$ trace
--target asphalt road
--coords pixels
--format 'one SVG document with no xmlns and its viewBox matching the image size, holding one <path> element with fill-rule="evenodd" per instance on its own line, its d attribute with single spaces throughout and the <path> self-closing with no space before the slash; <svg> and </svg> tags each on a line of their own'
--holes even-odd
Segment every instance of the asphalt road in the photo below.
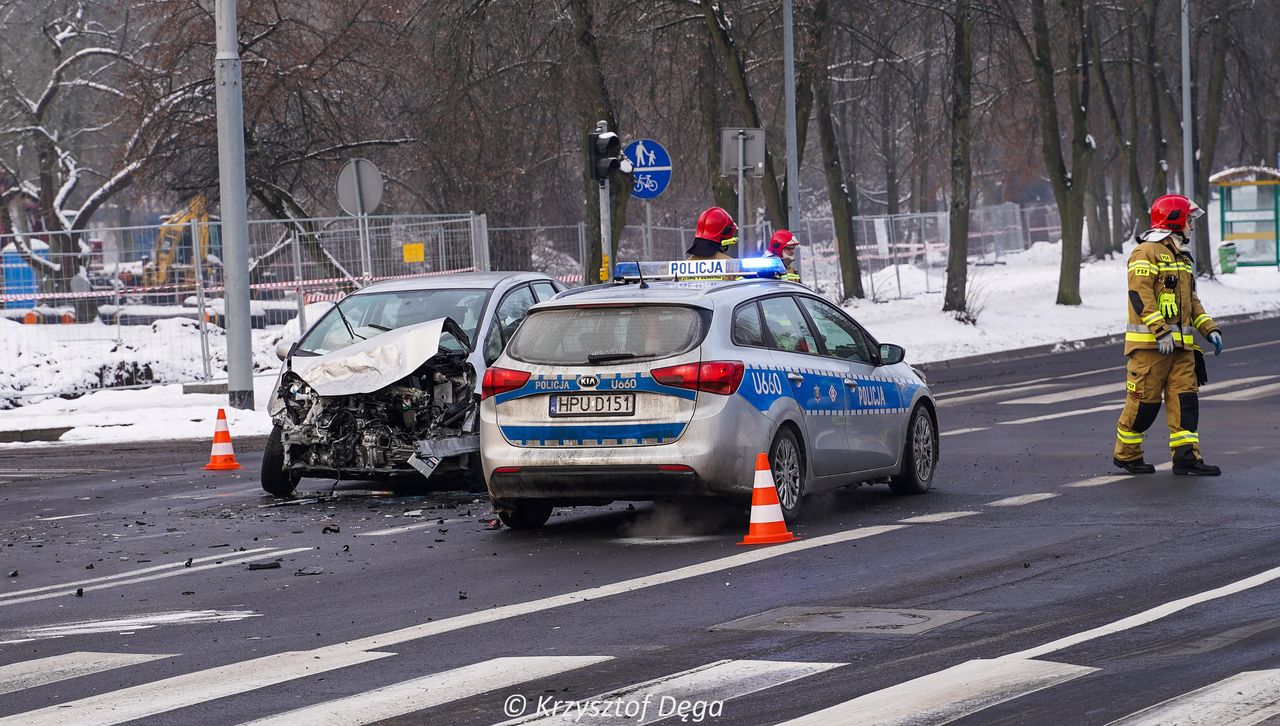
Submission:
<svg viewBox="0 0 1280 726">
<path fill-rule="evenodd" d="M 904 499 L 879 486 L 845 490 L 808 500 L 797 543 L 738 548 L 746 523 L 739 509 L 621 504 L 560 512 L 542 531 L 487 530 L 488 506 L 473 495 L 303 481 L 306 497 L 284 505 L 262 495 L 256 482 L 259 442 L 237 440 L 240 472 L 203 472 L 208 444 L 0 451 L 0 724 L 239 723 L 276 716 L 274 723 L 405 723 L 489 724 L 541 710 L 569 723 L 808 723 L 1192 723 L 1253 722 L 1280 717 L 1280 459 L 1276 444 L 1280 428 L 1280 321 L 1236 324 L 1226 331 L 1227 352 L 1210 362 L 1211 386 L 1202 396 L 1202 443 L 1207 459 L 1226 470 L 1218 479 L 1116 476 L 1109 457 L 1123 389 L 1119 349 L 1087 350 L 930 373 L 941 403 L 942 467 L 933 492 Z M 1163 423 L 1155 427 L 1147 459 L 1165 460 Z"/>
</svg>

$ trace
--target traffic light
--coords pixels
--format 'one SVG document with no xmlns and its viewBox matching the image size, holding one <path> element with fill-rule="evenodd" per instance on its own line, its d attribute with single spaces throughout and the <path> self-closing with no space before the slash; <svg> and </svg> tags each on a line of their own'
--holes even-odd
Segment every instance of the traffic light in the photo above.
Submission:
<svg viewBox="0 0 1280 726">
<path fill-rule="evenodd" d="M 598 130 L 588 134 L 588 154 L 590 169 L 593 180 L 599 183 L 604 183 L 613 171 L 620 169 L 621 163 L 621 140 L 614 132 Z"/>
</svg>

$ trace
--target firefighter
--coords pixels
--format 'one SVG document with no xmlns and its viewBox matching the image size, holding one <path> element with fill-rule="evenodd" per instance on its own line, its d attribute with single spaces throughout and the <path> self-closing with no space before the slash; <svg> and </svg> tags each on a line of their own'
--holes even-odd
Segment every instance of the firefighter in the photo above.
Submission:
<svg viewBox="0 0 1280 726">
<path fill-rule="evenodd" d="M 800 282 L 801 278 L 796 266 L 796 253 L 800 243 L 790 231 L 783 229 L 774 233 L 768 245 L 765 256 L 778 258 L 784 261 L 785 272 L 780 278 L 789 281 Z"/>
<path fill-rule="evenodd" d="M 1124 351 L 1127 358 L 1126 401 L 1118 423 L 1113 463 L 1133 474 L 1154 473 L 1154 466 L 1143 461 L 1142 438 L 1155 421 L 1163 398 L 1170 435 L 1169 440 L 1174 474 L 1218 476 L 1221 470 L 1202 461 L 1198 444 L 1198 386 L 1207 380 L 1201 349 L 1195 343 L 1194 334 L 1197 330 L 1213 345 L 1216 356 L 1222 351 L 1222 338 L 1217 323 L 1206 313 L 1196 293 L 1193 259 L 1186 248 L 1194 220 L 1204 213 L 1193 201 L 1181 195 L 1164 195 L 1153 202 L 1150 214 L 1152 228 L 1141 234 L 1128 262 L 1128 319 Z"/>
<path fill-rule="evenodd" d="M 737 243 L 737 226 L 729 213 L 721 207 L 713 207 L 706 210 L 699 216 L 693 244 L 687 249 L 687 260 L 732 259 L 727 253 L 727 248 Z"/>
</svg>

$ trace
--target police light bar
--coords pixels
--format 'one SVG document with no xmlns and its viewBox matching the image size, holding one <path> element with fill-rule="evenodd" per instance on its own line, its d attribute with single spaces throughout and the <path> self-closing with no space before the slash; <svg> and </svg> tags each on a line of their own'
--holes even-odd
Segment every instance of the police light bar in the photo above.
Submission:
<svg viewBox="0 0 1280 726">
<path fill-rule="evenodd" d="M 696 260 L 679 260 L 656 262 L 619 262 L 615 265 L 613 279 L 617 281 L 661 280 L 674 280 L 708 278 L 745 277 L 774 278 L 785 274 L 785 266 L 780 258 L 761 257 L 756 258 Z"/>
</svg>

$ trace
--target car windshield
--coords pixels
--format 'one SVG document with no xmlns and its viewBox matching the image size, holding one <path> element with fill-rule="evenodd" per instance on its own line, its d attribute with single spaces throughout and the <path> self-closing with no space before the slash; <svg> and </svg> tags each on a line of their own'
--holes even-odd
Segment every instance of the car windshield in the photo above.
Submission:
<svg viewBox="0 0 1280 726">
<path fill-rule="evenodd" d="M 700 342 L 705 328 L 703 315 L 693 308 L 671 305 L 627 305 L 602 307 L 558 308 L 533 312 L 520 327 L 507 349 L 508 355 L 520 361 L 539 364 L 597 365 L 618 364 L 673 356 L 689 351 Z"/>
<path fill-rule="evenodd" d="M 301 353 L 324 354 L 339 350 L 361 340 L 370 338 L 387 331 L 445 317 L 452 318 L 474 342 L 475 336 L 489 291 L 485 289 L 436 289 L 432 290 L 410 290 L 353 295 L 344 299 L 326 314 L 307 334 L 297 346 Z M 461 344 L 447 335 L 441 342 L 442 347 L 460 351 Z"/>
</svg>

